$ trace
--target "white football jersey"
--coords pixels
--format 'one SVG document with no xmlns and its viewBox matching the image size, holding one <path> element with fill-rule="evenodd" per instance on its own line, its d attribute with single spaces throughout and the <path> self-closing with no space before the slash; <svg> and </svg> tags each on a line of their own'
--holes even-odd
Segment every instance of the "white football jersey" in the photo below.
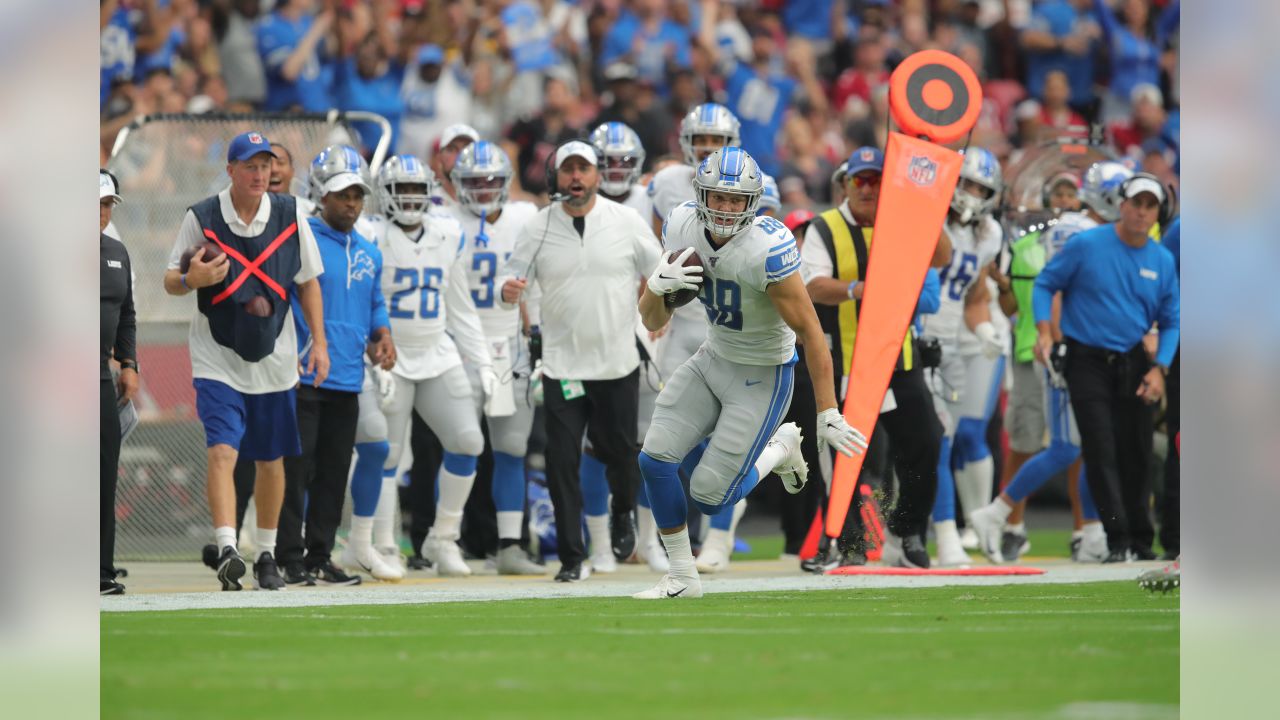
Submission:
<svg viewBox="0 0 1280 720">
<path fill-rule="evenodd" d="M 651 225 L 653 214 L 653 204 L 649 196 L 648 189 L 646 186 L 635 184 L 631 188 L 627 196 L 620 201 L 624 205 L 637 211 L 645 222 Z"/>
<path fill-rule="evenodd" d="M 648 196 L 652 210 L 652 215 L 664 220 L 668 217 L 673 209 L 686 202 L 691 202 L 695 200 L 693 185 L 695 168 L 687 165 L 673 165 L 665 168 L 654 175 L 647 189 Z M 646 217 L 646 221 L 651 222 L 651 217 Z"/>
<path fill-rule="evenodd" d="M 983 269 L 993 261 L 1000 251 L 1002 242 L 1002 230 L 998 222 L 986 215 L 974 225 L 947 222 L 945 230 L 952 243 L 953 249 L 950 265 L 940 270 L 941 290 L 941 304 L 937 313 L 924 316 L 924 333 L 926 337 L 937 338 L 945 344 L 955 343 L 965 326 L 964 313 L 966 295 Z"/>
<path fill-rule="evenodd" d="M 1068 212 L 1062 214 L 1052 226 L 1041 233 L 1040 240 L 1045 252 L 1045 260 L 1046 264 L 1059 251 L 1071 237 L 1080 232 L 1097 227 L 1098 223 L 1083 212 Z"/>
<path fill-rule="evenodd" d="M 460 363 L 459 347 L 468 360 L 481 366 L 491 364 L 479 319 L 469 291 L 467 273 L 466 235 L 458 221 L 442 214 L 431 213 L 415 239 L 394 223 L 380 223 L 375 241 L 383 256 L 382 286 L 398 358 L 392 371 L 410 381 L 437 377 Z"/>
<path fill-rule="evenodd" d="M 697 218 L 695 202 L 687 202 L 672 211 L 665 226 L 664 243 L 667 253 L 693 246 L 704 263 L 704 280 L 699 298 L 708 319 L 709 327 L 706 345 L 715 355 L 733 362 L 750 365 L 777 365 L 791 361 L 795 352 L 795 334 L 783 320 L 765 290 L 800 269 L 800 254 L 792 233 L 779 221 L 770 217 L 756 217 L 753 225 L 718 248 L 712 247 L 702 222 Z"/>
<path fill-rule="evenodd" d="M 507 261 L 523 228 L 533 220 L 539 210 L 530 202 L 516 201 L 505 204 L 496 222 L 484 221 L 464 208 L 458 207 L 459 220 L 466 234 L 466 261 L 471 296 L 487 338 L 492 340 L 509 339 L 520 332 L 520 312 L 518 306 L 505 310 L 496 295 L 501 290 L 495 286 L 495 278 L 499 268 Z"/>
</svg>

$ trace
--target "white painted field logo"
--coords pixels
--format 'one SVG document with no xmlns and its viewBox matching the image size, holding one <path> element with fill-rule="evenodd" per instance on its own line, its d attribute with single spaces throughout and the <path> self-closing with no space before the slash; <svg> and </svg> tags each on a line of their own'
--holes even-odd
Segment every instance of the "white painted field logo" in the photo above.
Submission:
<svg viewBox="0 0 1280 720">
<path fill-rule="evenodd" d="M 937 164 L 924 156 L 913 156 L 909 163 L 907 176 L 909 180 L 922 187 L 927 187 L 933 184 L 936 178 Z"/>
</svg>

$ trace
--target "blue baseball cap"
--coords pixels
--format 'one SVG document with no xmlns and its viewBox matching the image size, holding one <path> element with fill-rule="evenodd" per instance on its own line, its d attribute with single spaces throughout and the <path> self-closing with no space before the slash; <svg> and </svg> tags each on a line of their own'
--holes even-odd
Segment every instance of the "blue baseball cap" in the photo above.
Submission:
<svg viewBox="0 0 1280 720">
<path fill-rule="evenodd" d="M 863 146 L 853 151 L 847 162 L 847 168 L 844 174 L 846 180 L 859 173 L 869 170 L 882 173 L 884 164 L 884 157 L 882 152 L 877 148 L 869 146 Z"/>
<path fill-rule="evenodd" d="M 427 44 L 420 48 L 417 54 L 418 65 L 438 64 L 442 64 L 444 60 L 444 51 L 438 44 Z"/>
<path fill-rule="evenodd" d="M 236 136 L 229 145 L 227 156 L 227 162 L 244 161 L 258 154 L 265 153 L 277 158 L 277 156 L 266 137 L 257 131 L 249 131 Z"/>
</svg>

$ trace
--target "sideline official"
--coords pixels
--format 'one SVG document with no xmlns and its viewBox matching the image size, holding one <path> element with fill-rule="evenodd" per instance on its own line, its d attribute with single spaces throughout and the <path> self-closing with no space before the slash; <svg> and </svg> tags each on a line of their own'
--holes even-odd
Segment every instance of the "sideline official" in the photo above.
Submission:
<svg viewBox="0 0 1280 720">
<path fill-rule="evenodd" d="M 555 579 L 563 583 L 585 579 L 590 572 L 582 563 L 587 556 L 581 529 L 583 502 L 578 470 L 584 429 L 598 459 L 604 463 L 611 491 L 614 555 L 629 556 L 635 542 L 631 516 L 639 483 L 636 437 L 640 360 L 635 341 L 635 309 L 640 283 L 656 267 L 659 252 L 650 229 L 634 210 L 597 195 L 599 176 L 596 151 L 586 143 L 574 140 L 559 147 L 553 157 L 554 203 L 539 212 L 523 231 L 503 272 L 502 301 L 514 305 L 532 283 L 542 295 L 531 315 L 540 315 L 548 484 L 555 510 L 558 553 L 563 566 Z"/>
</svg>

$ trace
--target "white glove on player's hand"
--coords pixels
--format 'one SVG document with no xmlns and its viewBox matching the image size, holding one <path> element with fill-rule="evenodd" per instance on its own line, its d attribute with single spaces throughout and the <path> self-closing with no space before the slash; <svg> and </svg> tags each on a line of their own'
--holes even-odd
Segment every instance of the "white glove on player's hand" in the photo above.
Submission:
<svg viewBox="0 0 1280 720">
<path fill-rule="evenodd" d="M 864 453 L 868 444 L 867 438 L 859 431 L 850 426 L 837 408 L 830 408 L 819 413 L 817 419 L 817 435 L 819 450 L 823 449 L 825 445 L 830 445 L 843 454 L 850 457 Z"/>
<path fill-rule="evenodd" d="M 974 328 L 974 333 L 981 342 L 983 354 L 989 359 L 993 360 L 1001 356 L 1005 351 L 1008 341 L 1007 337 L 996 328 L 992 322 L 984 321 Z"/>
<path fill-rule="evenodd" d="M 374 366 L 372 370 L 378 396 L 378 401 L 380 409 L 385 413 L 390 406 L 395 394 L 395 383 L 390 371 L 384 370 L 380 367 Z"/>
<path fill-rule="evenodd" d="M 663 256 L 647 283 L 648 288 L 657 295 L 661 296 L 679 290 L 698 290 L 703 268 L 699 266 L 684 267 L 683 262 L 695 251 L 691 246 L 683 251 L 670 262 Z"/>
<path fill-rule="evenodd" d="M 497 387 L 499 380 L 498 376 L 491 366 L 481 366 L 478 372 L 482 391 L 485 398 L 489 398 L 493 396 L 495 388 Z"/>
</svg>

